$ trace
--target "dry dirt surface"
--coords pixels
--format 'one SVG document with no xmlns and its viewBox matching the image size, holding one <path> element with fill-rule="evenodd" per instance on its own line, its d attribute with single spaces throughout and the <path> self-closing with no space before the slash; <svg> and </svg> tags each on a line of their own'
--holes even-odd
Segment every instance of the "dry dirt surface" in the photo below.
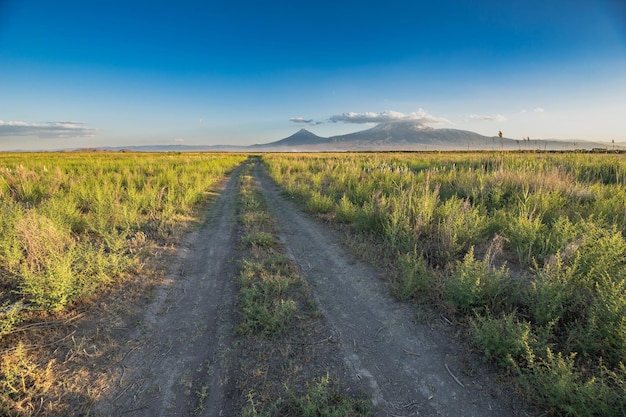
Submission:
<svg viewBox="0 0 626 417">
<path fill-rule="evenodd" d="M 282 242 L 288 249 L 290 256 L 299 266 L 303 275 L 310 284 L 317 300 L 318 307 L 333 329 L 342 348 L 345 361 L 363 391 L 369 393 L 381 416 L 476 416 L 528 416 L 527 412 L 520 409 L 517 399 L 505 394 L 487 375 L 473 369 L 473 378 L 461 371 L 468 368 L 468 360 L 463 349 L 442 330 L 427 323 L 416 324 L 416 312 L 412 305 L 398 302 L 391 296 L 383 280 L 383 271 L 361 261 L 341 247 L 341 237 L 327 226 L 306 216 L 280 194 L 280 190 L 264 175 L 258 175 L 264 195 L 282 230 Z"/>
<path fill-rule="evenodd" d="M 384 282 L 384 272 L 360 260 L 342 247 L 340 233 L 301 212 L 294 203 L 281 195 L 279 189 L 265 174 L 260 165 L 253 171 L 271 212 L 278 221 L 281 242 L 311 287 L 330 334 L 338 347 L 350 381 L 339 381 L 369 394 L 375 406 L 375 416 L 530 416 L 519 405 L 519 400 L 498 385 L 487 372 L 469 365 L 466 350 L 442 328 L 442 324 L 418 320 L 415 305 L 394 301 Z M 190 235 L 171 266 L 168 278 L 157 291 L 139 326 L 122 343 L 127 347 L 121 361 L 112 365 L 114 377 L 106 395 L 92 409 L 93 414 L 107 416 L 235 416 L 240 414 L 241 402 L 235 395 L 237 348 L 233 342 L 236 319 L 236 294 L 235 279 L 237 272 L 237 209 L 236 200 L 237 174 L 235 172 L 215 203 L 204 226 Z"/>
<path fill-rule="evenodd" d="M 168 277 L 158 290 L 135 331 L 125 343 L 127 350 L 117 368 L 115 382 L 103 400 L 95 405 L 92 411 L 98 416 L 179 416 L 204 415 L 209 416 L 234 415 L 228 408 L 229 403 L 226 392 L 230 355 L 230 338 L 233 328 L 233 312 L 235 295 L 234 278 L 237 267 L 233 258 L 236 247 L 236 200 L 237 172 L 236 170 L 214 204 L 204 225 L 187 236 L 177 257 L 170 267 Z"/>
</svg>

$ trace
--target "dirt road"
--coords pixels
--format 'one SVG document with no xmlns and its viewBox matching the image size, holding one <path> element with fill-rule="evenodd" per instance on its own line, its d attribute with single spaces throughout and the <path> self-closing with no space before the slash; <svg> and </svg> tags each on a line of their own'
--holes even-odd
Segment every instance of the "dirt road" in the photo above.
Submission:
<svg viewBox="0 0 626 417">
<path fill-rule="evenodd" d="M 469 377 L 463 357 L 465 351 L 439 327 L 416 322 L 414 306 L 397 302 L 390 295 L 382 279 L 384 272 L 362 262 L 341 247 L 339 235 L 327 226 L 306 216 L 291 202 L 280 195 L 280 191 L 257 165 L 254 172 L 271 212 L 278 220 L 280 239 L 310 285 L 333 340 L 337 341 L 352 381 L 345 382 L 368 393 L 376 406 L 376 416 L 529 416 L 525 411 L 520 411 L 481 370 Z M 235 259 L 239 250 L 236 244 L 237 218 L 235 201 L 237 177 L 235 173 L 216 202 L 205 225 L 188 237 L 178 259 L 171 267 L 169 279 L 158 291 L 140 326 L 126 342 L 128 349 L 117 369 L 117 383 L 93 411 L 102 415 L 151 416 L 189 415 L 224 416 L 238 415 L 240 410 L 234 408 L 235 399 L 226 397 L 234 391 L 230 386 L 233 358 L 237 357 L 236 346 L 231 345 L 235 299 L 234 279 L 237 269 Z"/>
<path fill-rule="evenodd" d="M 110 416 L 186 416 L 202 414 L 207 416 L 234 415 L 228 408 L 229 402 L 225 395 L 227 382 L 230 345 L 229 338 L 232 331 L 234 300 L 234 278 L 237 267 L 233 259 L 236 243 L 236 205 L 235 200 L 238 171 L 234 172 L 212 208 L 205 224 L 198 230 L 187 236 L 176 260 L 169 269 L 169 276 L 158 291 L 136 330 L 125 343 L 127 351 L 117 370 L 117 381 L 104 400 L 94 406 L 95 414 Z"/>
<path fill-rule="evenodd" d="M 257 170 L 268 204 L 281 225 L 283 242 L 313 288 L 319 307 L 333 328 L 343 349 L 344 359 L 363 389 L 371 394 L 382 415 L 459 416 L 498 416 L 527 415 L 516 413 L 494 384 L 482 385 L 462 373 L 461 349 L 440 330 L 432 329 L 426 324 L 415 324 L 415 311 L 408 305 L 397 302 L 391 296 L 381 277 L 384 272 L 363 263 L 342 248 L 337 234 L 324 225 L 305 216 L 291 203 L 280 196 L 280 190 L 265 176 Z"/>
</svg>

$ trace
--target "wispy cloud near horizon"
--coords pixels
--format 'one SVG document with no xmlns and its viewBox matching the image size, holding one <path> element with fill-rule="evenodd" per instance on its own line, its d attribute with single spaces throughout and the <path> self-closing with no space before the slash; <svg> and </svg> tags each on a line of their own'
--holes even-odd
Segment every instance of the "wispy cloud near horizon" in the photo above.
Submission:
<svg viewBox="0 0 626 417">
<path fill-rule="evenodd" d="M 358 113 L 350 112 L 331 116 L 328 120 L 334 123 L 340 122 L 361 124 L 366 123 L 380 123 L 398 121 L 414 121 L 421 124 L 444 123 L 451 123 L 448 119 L 442 117 L 438 117 L 428 114 L 421 107 L 418 111 L 407 114 L 395 111 L 386 111 L 379 113 L 372 112 Z"/>
<path fill-rule="evenodd" d="M 482 115 L 472 114 L 471 116 L 470 114 L 470 119 L 475 120 L 493 121 L 500 122 L 505 121 L 508 119 L 504 116 L 499 114 L 495 115 Z"/>
<path fill-rule="evenodd" d="M 545 109 L 540 107 L 537 107 L 532 110 L 533 113 L 544 113 L 545 111 Z M 528 111 L 527 109 L 523 109 L 519 112 L 522 114 L 528 113 Z"/>
<path fill-rule="evenodd" d="M 34 136 L 41 138 L 57 138 L 80 137 L 91 137 L 96 135 L 97 129 L 87 127 L 84 123 L 69 121 L 63 121 L 36 123 L 31 123 L 20 121 L 4 121 L 0 120 L 0 137 L 11 137 Z"/>
<path fill-rule="evenodd" d="M 324 123 L 322 122 L 316 121 L 312 119 L 306 119 L 302 117 L 293 117 L 289 119 L 292 122 L 300 124 L 305 124 L 313 126 L 314 125 L 318 125 Z"/>
</svg>

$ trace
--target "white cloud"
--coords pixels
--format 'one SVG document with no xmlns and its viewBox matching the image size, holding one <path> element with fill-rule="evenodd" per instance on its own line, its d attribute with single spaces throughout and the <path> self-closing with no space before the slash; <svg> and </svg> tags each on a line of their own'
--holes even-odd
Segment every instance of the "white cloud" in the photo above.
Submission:
<svg viewBox="0 0 626 417">
<path fill-rule="evenodd" d="M 477 120 L 493 121 L 500 122 L 508 120 L 504 116 L 499 114 L 495 115 L 480 115 L 472 114 L 471 116 L 470 114 L 470 119 Z"/>
<path fill-rule="evenodd" d="M 538 113 L 544 113 L 544 109 L 539 107 L 537 109 L 536 107 L 533 111 L 533 112 Z"/>
<path fill-rule="evenodd" d="M 350 112 L 331 116 L 329 120 L 332 122 L 355 123 L 359 124 L 364 123 L 379 123 L 397 121 L 414 121 L 422 124 L 439 123 L 450 123 L 447 119 L 430 115 L 420 108 L 417 112 L 406 114 L 395 111 L 385 111 L 381 113 L 370 112 L 362 113 L 358 113 Z"/>
<path fill-rule="evenodd" d="M 289 119 L 292 122 L 302 124 L 313 125 L 317 125 L 323 123 L 321 122 L 315 121 L 311 119 L 306 119 L 302 117 L 293 117 Z"/>
<path fill-rule="evenodd" d="M 175 137 L 174 142 L 184 142 L 184 139 L 182 138 L 176 138 Z"/>
<path fill-rule="evenodd" d="M 0 137 L 5 136 L 36 136 L 40 138 L 57 138 L 80 137 L 88 137 L 95 136 L 97 130 L 92 128 L 86 127 L 83 123 L 68 121 L 64 121 L 37 123 L 29 123 L 21 121 L 9 121 L 5 122 L 0 119 Z"/>
</svg>

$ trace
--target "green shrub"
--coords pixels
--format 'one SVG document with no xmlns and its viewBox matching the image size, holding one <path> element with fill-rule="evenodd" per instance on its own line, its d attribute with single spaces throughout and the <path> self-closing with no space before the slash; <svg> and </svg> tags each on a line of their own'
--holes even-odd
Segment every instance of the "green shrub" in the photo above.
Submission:
<svg viewBox="0 0 626 417">
<path fill-rule="evenodd" d="M 288 403 L 283 406 L 283 415 L 295 415 L 303 417 L 353 417 L 370 415 L 371 411 L 371 407 L 365 399 L 358 399 L 352 398 L 340 392 L 338 387 L 331 379 L 329 373 L 324 377 L 314 380 L 312 384 L 307 384 L 307 390 L 304 394 L 299 396 L 292 392 L 288 392 L 289 397 Z"/>
<path fill-rule="evenodd" d="M 17 230 L 17 225 L 21 222 L 25 215 L 24 211 L 20 205 L 9 200 L 0 202 L 0 265 L 10 271 L 16 272 L 23 257 L 23 248 L 20 242 L 19 234 Z"/>
<path fill-rule="evenodd" d="M 358 210 L 357 206 L 353 204 L 345 192 L 341 198 L 337 207 L 336 210 L 337 219 L 342 222 L 346 223 L 350 223 L 354 222 L 357 218 L 358 214 Z"/>
<path fill-rule="evenodd" d="M 487 222 L 485 218 L 476 207 L 472 206 L 469 200 L 461 200 L 454 196 L 438 206 L 436 213 L 437 225 L 433 234 L 430 239 L 437 242 L 436 252 L 441 264 L 457 258 L 458 254 L 468 250 L 471 245 L 478 243 L 480 238 L 486 230 Z"/>
<path fill-rule="evenodd" d="M 317 378 L 307 385 L 306 392 L 299 394 L 285 386 L 286 399 L 279 398 L 272 403 L 263 406 L 255 401 L 253 392 L 248 393 L 248 404 L 241 414 L 246 417 L 294 416 L 307 417 L 365 417 L 372 414 L 371 402 L 364 398 L 355 398 L 342 393 L 328 373 L 325 377 Z"/>
<path fill-rule="evenodd" d="M 446 279 L 444 286 L 444 297 L 456 307 L 461 313 L 467 313 L 477 308 L 499 311 L 507 306 L 513 296 L 513 283 L 505 266 L 498 269 L 492 267 L 487 260 L 476 260 L 474 256 L 474 249 L 472 246 L 465 256 L 462 262 L 458 262 L 454 270 Z"/>
<path fill-rule="evenodd" d="M 7 334 L 11 333 L 14 329 L 16 325 L 22 321 L 21 311 L 24 307 L 23 303 L 20 300 L 19 302 L 11 304 L 7 302 L 0 303 L 0 339 Z M 0 300 L 2 300 L 4 294 L 0 291 Z"/>
<path fill-rule="evenodd" d="M 623 417 L 626 413 L 626 370 L 622 364 L 614 371 L 609 370 L 600 362 L 595 376 L 585 376 L 576 365 L 576 354 L 564 355 L 560 353 L 554 354 L 548 347 L 544 358 L 538 358 L 530 364 L 529 369 L 521 374 L 520 383 L 538 404 L 546 408 L 551 414 L 558 415 L 581 417 Z"/>
<path fill-rule="evenodd" d="M 544 225 L 540 216 L 533 212 L 525 213 L 517 213 L 511 212 L 506 215 L 504 221 L 505 227 L 502 233 L 506 238 L 510 247 L 516 254 L 521 265 L 526 266 L 531 265 L 535 259 L 545 254 L 545 249 L 544 244 L 546 240 L 547 229 Z"/>
<path fill-rule="evenodd" d="M 423 293 L 430 289 L 434 282 L 433 274 L 434 272 L 429 269 L 425 260 L 421 255 L 417 254 L 417 251 L 412 251 L 399 256 L 398 261 L 400 271 L 398 279 L 394 283 L 394 293 L 401 299 L 408 299 L 414 297 L 420 293 Z"/>
<path fill-rule="evenodd" d="M 66 304 L 74 299 L 77 291 L 76 284 L 76 276 L 73 269 L 73 260 L 75 244 L 68 231 L 58 227 L 50 220 L 31 211 L 27 216 L 18 222 L 17 227 L 20 242 L 25 254 L 21 268 L 21 291 L 29 300 L 46 309 L 58 311 L 64 308 Z"/>
<path fill-rule="evenodd" d="M 287 297 L 288 289 L 295 284 L 297 278 L 279 273 L 281 260 L 276 258 L 272 264 L 243 260 L 239 274 L 239 280 L 241 287 L 239 295 L 240 308 L 243 318 L 239 328 L 240 333 L 245 334 L 255 331 L 271 334 L 280 333 L 285 331 L 294 318 L 294 314 L 297 308 L 295 302 Z"/>
<path fill-rule="evenodd" d="M 519 321 L 515 313 L 504 313 L 497 317 L 494 317 L 488 314 L 484 316 L 478 315 L 470 320 L 471 329 L 476 344 L 483 350 L 484 354 L 487 359 L 495 360 L 500 366 L 505 367 L 515 368 L 522 364 L 532 363 L 534 358 L 533 348 L 537 343 L 537 339 L 532 333 L 530 323 L 523 321 Z"/>
<path fill-rule="evenodd" d="M 323 194 L 318 191 L 312 191 L 307 199 L 306 206 L 307 210 L 313 213 L 319 213 L 323 214 L 328 213 L 332 211 L 334 207 L 334 201 L 328 196 Z"/>
<path fill-rule="evenodd" d="M 626 278 L 617 279 L 606 275 L 598 277 L 593 298 L 589 303 L 583 316 L 584 320 L 573 324 L 572 339 L 574 340 L 573 349 L 587 356 L 603 358 L 607 364 L 614 366 L 626 362 Z"/>
<path fill-rule="evenodd" d="M 2 192 L 10 197 L 16 202 L 21 203 L 27 206 L 37 204 L 48 195 L 45 182 L 37 172 L 21 164 L 19 164 L 12 169 L 3 167 L 0 171 L 0 176 L 3 180 L 6 192 Z"/>
<path fill-rule="evenodd" d="M 570 282 L 570 277 L 569 272 L 565 267 L 560 253 L 557 253 L 552 262 L 537 273 L 527 289 L 529 308 L 534 322 L 540 325 L 561 321 L 565 319 L 575 300 L 576 295 L 573 291 L 574 289 Z"/>
<path fill-rule="evenodd" d="M 272 334 L 281 333 L 285 331 L 294 318 L 294 314 L 296 311 L 296 306 L 293 300 L 278 299 L 270 303 L 260 303 L 253 294 L 252 296 L 252 291 L 242 291 L 242 304 L 241 311 L 246 319 L 241 323 L 239 331 L 243 334 L 258 330 L 265 333 Z"/>
</svg>

